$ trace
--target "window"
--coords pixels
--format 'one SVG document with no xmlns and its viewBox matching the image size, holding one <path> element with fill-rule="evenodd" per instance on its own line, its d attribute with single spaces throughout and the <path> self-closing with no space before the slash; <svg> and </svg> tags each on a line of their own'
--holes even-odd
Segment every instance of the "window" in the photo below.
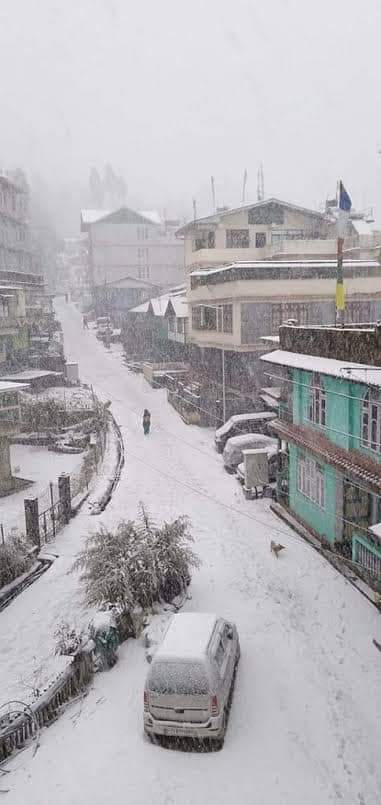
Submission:
<svg viewBox="0 0 381 805">
<path fill-rule="evenodd" d="M 264 232 L 257 232 L 255 236 L 255 244 L 256 248 L 264 248 L 266 245 L 266 233 Z"/>
<path fill-rule="evenodd" d="M 304 303 L 280 303 L 271 305 L 271 327 L 272 333 L 277 333 L 281 324 L 293 318 L 299 325 L 308 323 L 308 306 Z"/>
<path fill-rule="evenodd" d="M 212 331 L 217 329 L 217 309 L 214 307 L 200 305 L 192 307 L 192 328 L 198 330 L 208 330 Z"/>
<path fill-rule="evenodd" d="M 226 248 L 249 248 L 250 243 L 249 236 L 249 229 L 237 229 L 235 230 L 226 230 Z"/>
<path fill-rule="evenodd" d="M 363 400 L 362 417 L 362 446 L 376 451 L 381 453 L 381 402 L 380 393 L 373 390 L 367 393 Z"/>
<path fill-rule="evenodd" d="M 283 230 L 277 230 L 273 231 L 271 237 L 272 245 L 277 244 L 285 240 L 296 240 L 307 239 L 309 235 L 312 239 L 313 235 L 312 234 L 300 229 L 287 229 Z"/>
<path fill-rule="evenodd" d="M 198 232 L 194 238 L 192 246 L 192 250 L 195 251 L 202 249 L 215 249 L 215 233 L 213 229 L 208 231 L 202 231 Z"/>
<path fill-rule="evenodd" d="M 222 332 L 231 334 L 233 331 L 233 308 L 232 304 L 222 305 L 222 309 L 220 308 L 221 313 L 222 311 L 222 316 L 219 317 L 219 324 L 221 323 L 221 317 L 222 319 Z M 221 329 L 219 325 L 219 331 L 221 331 Z"/>
<path fill-rule="evenodd" d="M 313 423 L 325 426 L 326 422 L 326 394 L 319 375 L 315 374 L 312 377 L 309 391 L 308 412 L 308 419 Z"/>
<path fill-rule="evenodd" d="M 298 465 L 297 484 L 299 492 L 322 508 L 325 506 L 325 495 L 324 472 L 322 467 L 313 459 L 303 455 L 298 455 Z"/>
<path fill-rule="evenodd" d="M 347 302 L 346 306 L 345 315 L 345 319 L 347 323 L 360 323 L 369 322 L 371 319 L 371 307 L 370 302 L 353 301 L 355 302 Z"/>
<path fill-rule="evenodd" d="M 204 305 L 193 306 L 192 311 L 192 328 L 199 330 L 217 330 L 218 332 L 229 333 L 233 333 L 233 307 L 231 304 L 214 306 Z"/>
</svg>

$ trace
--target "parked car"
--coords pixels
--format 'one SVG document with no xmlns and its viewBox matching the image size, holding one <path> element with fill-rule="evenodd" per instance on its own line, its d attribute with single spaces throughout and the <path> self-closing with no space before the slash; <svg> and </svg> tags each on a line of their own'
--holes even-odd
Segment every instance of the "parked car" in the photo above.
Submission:
<svg viewBox="0 0 381 805">
<path fill-rule="evenodd" d="M 268 411 L 261 412 L 235 415 L 229 418 L 226 423 L 216 430 L 215 437 L 215 445 L 218 452 L 222 453 L 228 440 L 232 437 L 247 433 L 263 433 L 269 423 L 276 418 L 276 413 Z"/>
<path fill-rule="evenodd" d="M 153 658 L 146 680 L 144 692 L 144 731 L 149 736 L 179 736 L 199 739 L 208 738 L 222 746 L 226 730 L 228 714 L 240 652 L 238 633 L 234 624 L 213 614 L 199 613 L 180 613 L 173 616 L 163 641 Z"/>
<path fill-rule="evenodd" d="M 226 443 L 223 455 L 224 466 L 227 472 L 233 473 L 236 472 L 238 465 L 242 463 L 244 459 L 243 454 L 243 450 L 254 449 L 260 449 L 262 448 L 274 453 L 277 451 L 277 440 L 265 435 L 256 433 L 258 434 L 245 434 L 230 438 Z"/>
<path fill-rule="evenodd" d="M 108 333 L 111 337 L 112 329 L 110 317 L 98 317 L 96 321 L 96 337 L 102 340 Z"/>
</svg>

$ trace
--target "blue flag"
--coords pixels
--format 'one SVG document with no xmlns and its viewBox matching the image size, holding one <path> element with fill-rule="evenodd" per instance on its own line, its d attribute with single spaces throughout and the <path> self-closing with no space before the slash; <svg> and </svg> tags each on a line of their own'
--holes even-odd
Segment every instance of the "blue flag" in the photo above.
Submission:
<svg viewBox="0 0 381 805">
<path fill-rule="evenodd" d="M 352 203 L 349 195 L 344 186 L 342 181 L 340 181 L 339 186 L 339 209 L 348 212 L 351 210 Z"/>
</svg>

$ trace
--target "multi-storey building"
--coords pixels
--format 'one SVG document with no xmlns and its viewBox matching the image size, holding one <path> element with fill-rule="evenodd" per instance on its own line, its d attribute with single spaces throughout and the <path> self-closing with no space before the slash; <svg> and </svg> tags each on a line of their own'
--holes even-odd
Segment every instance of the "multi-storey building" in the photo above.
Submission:
<svg viewBox="0 0 381 805">
<path fill-rule="evenodd" d="M 317 537 L 367 571 L 373 579 L 381 579 L 381 326 L 364 324 L 360 327 L 336 328 L 286 325 L 280 328 L 280 348 L 262 357 L 268 375 L 275 386 L 281 386 L 279 418 L 271 424 L 282 444 L 284 460 L 278 462 L 281 469 L 278 480 L 278 502 Z"/>
<path fill-rule="evenodd" d="M 13 179 L 11 174 L 7 175 L 0 172 L 0 271 L 8 271 L 33 272 L 35 266 L 28 222 L 28 191 L 18 180 Z"/>
<path fill-rule="evenodd" d="M 125 207 L 112 212 L 88 210 L 83 210 L 81 214 L 81 231 L 88 234 L 88 263 L 89 285 L 93 288 L 127 278 L 146 281 L 156 287 L 158 291 L 183 281 L 184 273 L 184 256 L 182 243 L 174 236 L 177 228 L 176 223 L 162 221 L 158 213 L 146 212 L 136 212 Z"/>
</svg>

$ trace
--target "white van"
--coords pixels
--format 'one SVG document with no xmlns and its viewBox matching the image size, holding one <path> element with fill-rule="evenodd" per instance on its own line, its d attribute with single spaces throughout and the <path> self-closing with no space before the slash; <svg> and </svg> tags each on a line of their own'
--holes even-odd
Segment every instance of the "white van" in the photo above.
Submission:
<svg viewBox="0 0 381 805">
<path fill-rule="evenodd" d="M 211 739 L 222 745 L 226 729 L 228 713 L 240 651 L 237 629 L 235 625 L 213 614 L 197 613 L 181 613 L 173 616 L 162 643 L 154 656 L 147 676 L 144 693 L 144 730 L 147 735 L 170 736 Z"/>
</svg>

